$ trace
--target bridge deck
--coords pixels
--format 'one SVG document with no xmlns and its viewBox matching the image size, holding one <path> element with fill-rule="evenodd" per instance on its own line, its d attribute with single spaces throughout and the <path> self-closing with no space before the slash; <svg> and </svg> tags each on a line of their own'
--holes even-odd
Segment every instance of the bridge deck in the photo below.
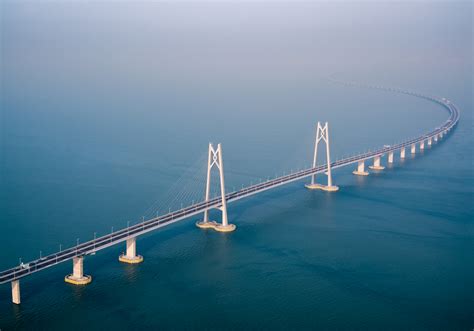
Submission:
<svg viewBox="0 0 474 331">
<path fill-rule="evenodd" d="M 137 236 L 204 212 L 205 209 L 220 207 L 220 197 L 208 201 L 204 201 L 161 216 L 143 222 L 81 244 L 29 262 L 27 268 L 19 266 L 0 272 L 0 284 L 15 280 L 44 269 L 69 260 L 77 256 L 87 255 L 125 241 L 128 238 Z M 447 121 L 441 126 L 416 138 L 408 140 L 402 143 L 362 154 L 353 156 L 330 163 L 332 168 L 338 168 L 362 161 L 407 147 L 433 137 L 455 126 L 459 119 L 459 112 L 454 104 L 446 100 L 401 90 L 376 87 L 377 88 L 420 97 L 444 106 L 450 115 Z M 314 174 L 323 173 L 328 169 L 326 165 L 303 170 L 247 187 L 237 191 L 226 194 L 226 199 L 228 203 L 283 185 L 308 177 Z"/>
</svg>

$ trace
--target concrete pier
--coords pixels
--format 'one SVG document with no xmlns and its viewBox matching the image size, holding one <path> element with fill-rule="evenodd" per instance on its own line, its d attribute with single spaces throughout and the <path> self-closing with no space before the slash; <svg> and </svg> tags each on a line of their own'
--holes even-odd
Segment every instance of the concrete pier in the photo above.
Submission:
<svg viewBox="0 0 474 331">
<path fill-rule="evenodd" d="M 353 175 L 366 176 L 370 174 L 366 171 L 365 170 L 365 163 L 364 161 L 360 161 L 359 160 L 357 169 L 353 171 Z"/>
<path fill-rule="evenodd" d="M 412 144 L 411 147 L 411 154 L 415 154 L 416 152 L 416 144 Z"/>
<path fill-rule="evenodd" d="M 405 158 L 405 147 L 403 147 L 402 149 L 401 147 L 400 154 L 400 158 L 403 159 Z"/>
<path fill-rule="evenodd" d="M 420 143 L 420 150 L 424 150 L 425 146 L 425 142 L 423 139 Z"/>
<path fill-rule="evenodd" d="M 127 239 L 126 244 L 126 253 L 119 256 L 119 261 L 124 263 L 135 264 L 143 262 L 143 256 L 139 255 L 136 254 L 136 237 L 131 238 Z"/>
<path fill-rule="evenodd" d="M 432 138 L 430 138 L 432 137 L 428 138 L 428 143 L 427 141 L 428 146 L 431 146 L 432 144 Z"/>
<path fill-rule="evenodd" d="M 380 165 L 380 158 L 381 158 L 380 156 L 376 156 L 375 158 L 374 156 L 374 161 L 372 166 L 369 166 L 370 169 L 377 170 L 381 170 L 385 169 L 385 167 Z"/>
<path fill-rule="evenodd" d="M 388 153 L 388 159 L 387 157 L 388 163 L 393 163 L 394 155 L 393 151 Z"/>
<path fill-rule="evenodd" d="M 18 278 L 17 280 L 13 280 L 11 283 L 12 293 L 12 302 L 15 304 L 19 304 L 21 303 L 20 292 L 20 281 Z"/>
<path fill-rule="evenodd" d="M 434 141 L 437 142 L 438 140 L 438 135 L 435 135 L 434 137 Z"/>
<path fill-rule="evenodd" d="M 83 256 L 73 257 L 73 274 L 67 275 L 65 278 L 65 282 L 75 285 L 84 285 L 88 284 L 92 281 L 92 277 L 88 275 L 84 275 L 83 272 L 83 261 L 84 257 Z"/>
</svg>

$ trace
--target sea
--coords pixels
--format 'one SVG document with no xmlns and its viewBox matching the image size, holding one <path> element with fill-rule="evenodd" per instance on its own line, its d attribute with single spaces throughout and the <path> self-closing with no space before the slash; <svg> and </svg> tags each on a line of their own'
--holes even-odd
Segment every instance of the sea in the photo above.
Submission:
<svg viewBox="0 0 474 331">
<path fill-rule="evenodd" d="M 307 191 L 308 178 L 228 204 L 228 219 L 238 228 L 230 234 L 196 228 L 202 214 L 138 237 L 137 250 L 145 262 L 130 266 L 117 261 L 126 244 L 114 246 L 84 258 L 84 271 L 94 279 L 87 287 L 66 284 L 63 277 L 73 270 L 70 261 L 21 279 L 21 305 L 12 304 L 10 284 L 0 284 L 0 330 L 473 330 L 474 322 L 473 32 L 473 2 L 384 2 L 342 1 L 332 2 L 70 1 L 3 1 L 0 5 L 0 111 L 0 271 L 44 256 L 204 199 L 208 145 L 222 143 L 226 192 L 311 166 L 317 122 L 329 123 L 331 161 L 413 138 L 440 126 L 448 117 L 446 109 L 434 103 L 403 94 L 337 84 L 332 79 L 394 87 L 450 99 L 460 110 L 460 124 L 439 142 L 402 160 L 397 152 L 392 166 L 382 159 L 385 169 L 364 177 L 352 175 L 355 165 L 333 170 L 333 181 L 339 192 Z M 219 195 L 217 173 L 212 174 L 212 196 Z M 319 145 L 318 164 L 326 162 L 324 145 Z M 210 217 L 220 222 L 220 211 L 212 210 Z M 326 175 L 319 174 L 315 181 L 326 184 Z"/>
</svg>

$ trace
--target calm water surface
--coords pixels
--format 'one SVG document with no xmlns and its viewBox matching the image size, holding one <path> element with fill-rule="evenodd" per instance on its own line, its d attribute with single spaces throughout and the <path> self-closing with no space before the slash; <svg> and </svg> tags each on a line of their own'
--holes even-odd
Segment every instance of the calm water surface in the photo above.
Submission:
<svg viewBox="0 0 474 331">
<path fill-rule="evenodd" d="M 416 136 L 442 123 L 448 115 L 440 106 L 412 97 L 331 84 L 327 76 L 384 84 L 451 98 L 462 111 L 459 126 L 445 140 L 407 159 L 365 178 L 352 176 L 350 167 L 333 171 L 339 193 L 308 192 L 300 181 L 229 205 L 229 218 L 238 228 L 229 235 L 196 229 L 193 218 L 138 238 L 138 250 L 145 263 L 131 267 L 116 261 L 124 246 L 113 247 L 85 259 L 85 271 L 95 279 L 88 287 L 73 287 L 62 280 L 71 269 L 70 262 L 21 280 L 22 305 L 10 304 L 10 284 L 0 285 L 0 329 L 62 330 L 193 329 L 388 329 L 471 330 L 474 326 L 474 242 L 472 100 L 472 3 L 376 3 L 302 4 L 107 3 L 2 2 L 1 139 L 0 270 L 45 254 L 102 234 L 147 217 L 204 196 L 205 158 L 209 141 L 223 143 L 227 189 L 310 165 L 315 122 L 329 120 L 333 159 Z"/>
</svg>

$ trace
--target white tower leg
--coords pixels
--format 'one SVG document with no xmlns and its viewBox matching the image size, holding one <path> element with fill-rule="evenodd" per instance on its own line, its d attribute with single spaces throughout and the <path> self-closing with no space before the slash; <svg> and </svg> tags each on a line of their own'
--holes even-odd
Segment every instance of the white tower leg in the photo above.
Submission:
<svg viewBox="0 0 474 331">
<path fill-rule="evenodd" d="M 137 255 L 136 252 L 136 237 L 134 237 L 126 240 L 126 254 L 123 254 L 119 256 L 119 261 L 122 262 L 131 264 L 135 264 L 143 262 L 143 258 L 141 255 Z"/>
<path fill-rule="evenodd" d="M 424 150 L 425 146 L 425 140 L 422 140 L 420 143 L 420 150 Z"/>
<path fill-rule="evenodd" d="M 431 146 L 432 144 L 432 139 L 430 136 L 428 139 L 427 145 L 428 143 L 428 146 Z"/>
<path fill-rule="evenodd" d="M 212 166 L 211 168 L 212 155 L 214 150 L 211 143 L 209 143 L 208 153 L 208 157 L 207 178 L 206 183 L 205 198 L 205 202 L 208 202 L 210 198 L 210 188 L 211 172 Z M 205 209 L 202 223 L 207 223 L 209 220 L 209 209 Z"/>
<path fill-rule="evenodd" d="M 381 159 L 380 154 L 379 156 L 375 156 L 373 160 L 373 165 L 368 167 L 374 170 L 382 170 L 386 168 L 383 166 L 381 166 L 380 161 Z"/>
<path fill-rule="evenodd" d="M 19 304 L 21 303 L 20 290 L 20 281 L 18 278 L 17 280 L 13 280 L 11 283 L 12 293 L 12 302 L 15 304 Z"/>
<path fill-rule="evenodd" d="M 434 141 L 437 142 L 438 140 L 438 135 L 435 135 L 434 137 Z"/>
<path fill-rule="evenodd" d="M 393 163 L 394 155 L 393 151 L 391 152 L 389 152 L 388 155 L 388 163 Z"/>
<path fill-rule="evenodd" d="M 411 154 L 415 154 L 416 152 L 416 144 L 412 144 L 411 147 Z"/>
<path fill-rule="evenodd" d="M 365 166 L 364 161 L 360 161 L 359 160 L 357 169 L 353 171 L 353 175 L 366 176 L 370 174 L 366 171 L 365 170 Z"/>
<path fill-rule="evenodd" d="M 212 228 L 217 231 L 224 232 L 230 232 L 235 230 L 237 226 L 228 223 L 227 211 L 227 207 L 225 195 L 224 168 L 223 163 L 222 152 L 222 148 L 220 143 L 215 150 L 213 146 L 210 142 L 209 147 L 208 162 L 207 177 L 206 186 L 205 201 L 208 202 L 210 198 L 210 189 L 211 171 L 214 166 L 218 167 L 220 180 L 221 200 L 221 204 L 218 208 L 222 213 L 222 223 L 220 224 L 214 221 L 209 221 L 208 216 L 208 207 L 204 212 L 204 217 L 203 221 L 195 223 L 199 228 Z"/>
<path fill-rule="evenodd" d="M 340 189 L 336 186 L 332 185 L 331 163 L 330 158 L 330 146 L 328 128 L 328 122 L 325 123 L 324 128 L 319 121 L 317 125 L 315 144 L 314 151 L 313 164 L 313 168 L 315 168 L 317 163 L 317 152 L 319 143 L 322 139 L 326 145 L 327 175 L 328 181 L 327 186 L 320 184 L 315 183 L 315 173 L 311 177 L 311 183 L 304 185 L 309 189 L 318 189 L 331 192 Z"/>
<path fill-rule="evenodd" d="M 400 158 L 403 159 L 405 158 L 405 147 L 404 147 L 400 149 Z"/>
<path fill-rule="evenodd" d="M 67 275 L 65 278 L 65 282 L 70 283 L 76 285 L 84 285 L 89 283 L 92 281 L 92 277 L 87 275 L 83 275 L 83 256 L 78 256 L 73 258 L 73 274 Z"/>
</svg>

